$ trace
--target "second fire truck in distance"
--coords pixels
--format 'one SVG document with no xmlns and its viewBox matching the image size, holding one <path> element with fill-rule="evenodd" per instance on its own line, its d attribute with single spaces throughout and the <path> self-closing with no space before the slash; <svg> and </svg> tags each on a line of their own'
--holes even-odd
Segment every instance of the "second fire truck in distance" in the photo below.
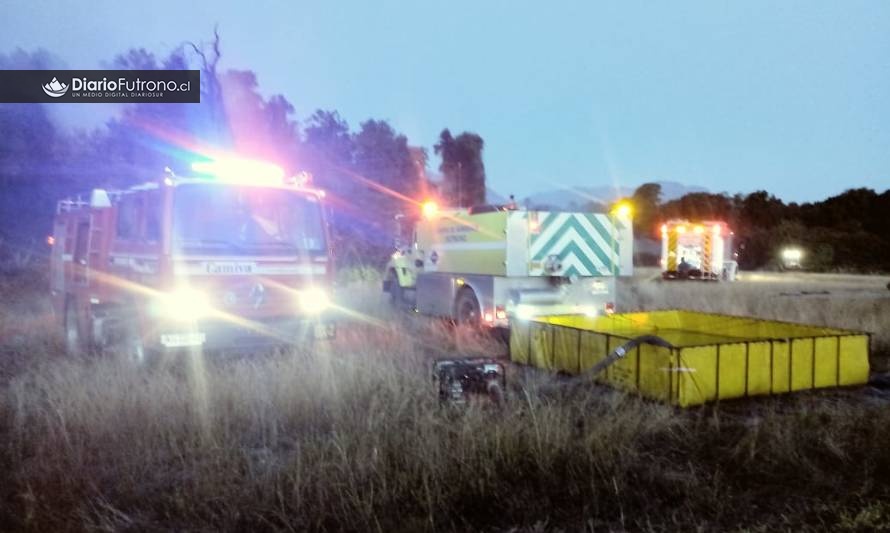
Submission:
<svg viewBox="0 0 890 533">
<path fill-rule="evenodd" d="M 738 266 L 732 254 L 732 240 L 733 234 L 725 223 L 720 221 L 707 221 L 693 222 L 678 219 L 668 221 L 661 226 L 662 245 L 661 262 L 663 279 L 704 280 L 719 280 L 734 281 Z"/>
</svg>

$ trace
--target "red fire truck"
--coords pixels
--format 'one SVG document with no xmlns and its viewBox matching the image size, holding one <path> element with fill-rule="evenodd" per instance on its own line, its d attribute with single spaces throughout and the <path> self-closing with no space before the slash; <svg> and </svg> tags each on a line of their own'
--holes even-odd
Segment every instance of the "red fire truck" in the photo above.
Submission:
<svg viewBox="0 0 890 533">
<path fill-rule="evenodd" d="M 51 286 L 54 306 L 70 353 L 121 345 L 138 361 L 148 354 L 195 347 L 222 348 L 291 343 L 333 335 L 330 298 L 333 262 L 323 204 L 324 192 L 308 186 L 307 174 L 288 179 L 279 167 L 266 163 L 232 159 L 195 162 L 189 175 L 180 177 L 167 168 L 156 181 L 121 191 L 94 190 L 88 195 L 59 201 L 55 218 L 51 259 Z"/>
</svg>

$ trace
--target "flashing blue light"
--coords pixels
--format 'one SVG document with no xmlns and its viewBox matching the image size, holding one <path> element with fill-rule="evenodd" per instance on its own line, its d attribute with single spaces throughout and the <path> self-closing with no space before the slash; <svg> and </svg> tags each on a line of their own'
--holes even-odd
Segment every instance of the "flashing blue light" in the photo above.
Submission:
<svg viewBox="0 0 890 533">
<path fill-rule="evenodd" d="M 251 184 L 282 185 L 285 175 L 284 170 L 278 166 L 268 162 L 240 159 L 225 159 L 227 160 L 197 161 L 190 166 L 194 172 L 213 177 L 217 179 L 232 182 Z"/>
</svg>

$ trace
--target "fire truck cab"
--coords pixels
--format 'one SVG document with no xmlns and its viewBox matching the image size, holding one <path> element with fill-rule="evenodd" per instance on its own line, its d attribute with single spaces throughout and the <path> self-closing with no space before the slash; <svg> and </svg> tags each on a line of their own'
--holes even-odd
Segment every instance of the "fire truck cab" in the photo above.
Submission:
<svg viewBox="0 0 890 533">
<path fill-rule="evenodd" d="M 168 170 L 156 181 L 120 191 L 94 190 L 88 195 L 59 201 L 54 223 L 51 259 L 51 288 L 54 308 L 70 353 L 119 345 L 140 360 L 147 354 L 189 348 L 235 348 L 274 344 L 289 344 L 334 335 L 329 313 L 333 268 L 323 201 L 325 192 L 309 187 L 304 179 L 286 179 L 280 168 L 270 164 L 235 160 L 195 162 L 189 176 L 178 176 Z"/>
</svg>

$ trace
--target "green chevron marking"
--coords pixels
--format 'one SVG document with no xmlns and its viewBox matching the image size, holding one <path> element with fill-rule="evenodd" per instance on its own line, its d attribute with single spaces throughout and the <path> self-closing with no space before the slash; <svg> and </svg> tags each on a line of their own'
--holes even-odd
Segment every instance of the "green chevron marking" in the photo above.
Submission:
<svg viewBox="0 0 890 533">
<path fill-rule="evenodd" d="M 614 254 L 617 255 L 619 252 L 619 248 L 617 240 L 617 235 L 610 233 L 608 229 L 602 224 L 596 215 L 588 215 L 588 219 L 604 241 L 610 245 Z"/>
<path fill-rule="evenodd" d="M 574 242 L 572 242 L 561 251 L 558 256 L 562 262 L 571 254 L 574 254 L 580 261 L 584 267 L 591 275 L 596 274 L 600 274 L 599 270 L 587 256 L 583 252 L 578 244 Z M 603 264 L 610 265 L 610 261 L 607 261 Z"/>
<path fill-rule="evenodd" d="M 549 241 L 537 252 L 533 258 L 535 260 L 543 260 L 548 251 L 552 251 L 564 234 L 573 229 L 585 240 L 592 250 L 604 265 L 612 265 L 612 261 L 596 243 L 580 223 L 574 218 L 569 218 L 557 231 Z M 570 246 L 577 248 L 578 255 L 586 260 L 586 256 L 574 242 Z M 598 271 L 594 267 L 591 271 Z"/>
</svg>

